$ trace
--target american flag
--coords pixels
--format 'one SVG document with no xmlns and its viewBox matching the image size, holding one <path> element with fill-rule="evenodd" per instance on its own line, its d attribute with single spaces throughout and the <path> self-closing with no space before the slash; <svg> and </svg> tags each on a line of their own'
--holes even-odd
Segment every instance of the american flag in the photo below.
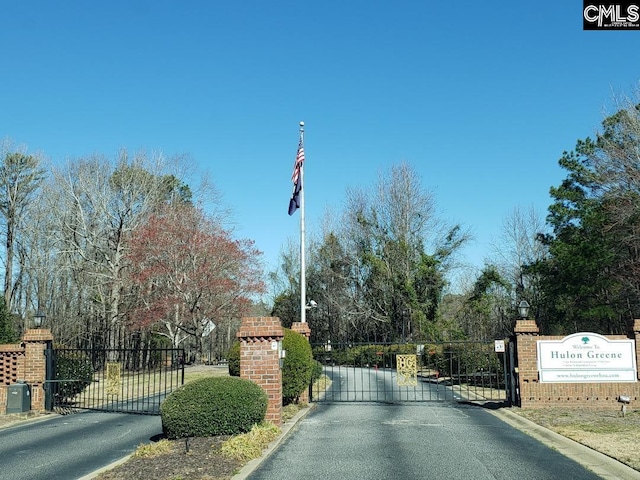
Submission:
<svg viewBox="0 0 640 480">
<path fill-rule="evenodd" d="M 291 215 L 300 207 L 300 192 L 302 188 L 302 180 L 300 177 L 300 171 L 304 161 L 304 147 L 301 138 L 298 148 L 292 175 L 292 180 L 294 184 L 293 190 L 288 209 L 288 214 Z"/>
<path fill-rule="evenodd" d="M 301 139 L 299 144 L 295 161 L 292 176 L 292 182 L 297 185 L 299 176 L 300 170 L 305 158 L 304 153 L 304 147 Z"/>
</svg>

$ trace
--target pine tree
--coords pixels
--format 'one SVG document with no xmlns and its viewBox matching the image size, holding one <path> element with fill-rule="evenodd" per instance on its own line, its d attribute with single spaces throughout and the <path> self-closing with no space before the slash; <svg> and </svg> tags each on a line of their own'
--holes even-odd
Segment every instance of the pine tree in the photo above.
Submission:
<svg viewBox="0 0 640 480">
<path fill-rule="evenodd" d="M 7 306 L 4 298 L 0 296 L 0 344 L 4 344 L 13 343 L 18 340 L 18 336 L 14 327 L 12 315 L 11 315 Z"/>
</svg>

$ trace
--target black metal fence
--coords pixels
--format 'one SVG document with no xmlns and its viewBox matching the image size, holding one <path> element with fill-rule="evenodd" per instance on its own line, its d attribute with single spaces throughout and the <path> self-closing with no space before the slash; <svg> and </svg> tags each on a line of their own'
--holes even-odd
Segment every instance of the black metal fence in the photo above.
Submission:
<svg viewBox="0 0 640 480">
<path fill-rule="evenodd" d="M 508 353 L 496 352 L 495 342 L 442 342 L 423 344 L 326 344 L 313 346 L 314 358 L 322 365 L 323 377 L 311 388 L 311 400 L 322 402 L 347 402 L 464 401 L 486 401 L 511 403 L 512 391 Z"/>
<path fill-rule="evenodd" d="M 68 413 L 78 410 L 93 410 L 156 415 L 160 413 L 160 404 L 167 395 L 184 383 L 184 349 L 82 349 L 46 348 L 47 375 L 45 386 L 45 406 L 47 410 Z"/>
</svg>

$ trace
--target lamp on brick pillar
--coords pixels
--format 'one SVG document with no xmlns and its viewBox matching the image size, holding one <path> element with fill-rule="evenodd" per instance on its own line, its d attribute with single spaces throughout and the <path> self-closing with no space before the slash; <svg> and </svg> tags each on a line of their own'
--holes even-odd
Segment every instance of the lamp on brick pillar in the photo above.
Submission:
<svg viewBox="0 0 640 480">
<path fill-rule="evenodd" d="M 34 315 L 34 324 L 35 328 L 39 329 L 43 324 L 46 317 L 45 313 L 38 309 Z"/>
<path fill-rule="evenodd" d="M 516 390 L 514 398 L 514 403 L 522 408 L 529 407 L 535 404 L 532 385 L 538 385 L 537 354 L 537 340 L 536 338 L 539 334 L 539 329 L 535 320 L 528 319 L 530 305 L 524 300 L 519 303 L 517 308 L 518 314 L 521 318 L 517 320 L 514 328 L 515 340 L 515 363 L 516 367 L 514 369 Z"/>
<path fill-rule="evenodd" d="M 530 307 L 530 306 L 526 300 L 523 300 L 519 303 L 518 308 L 518 312 L 521 319 L 528 319 L 528 314 Z"/>
</svg>

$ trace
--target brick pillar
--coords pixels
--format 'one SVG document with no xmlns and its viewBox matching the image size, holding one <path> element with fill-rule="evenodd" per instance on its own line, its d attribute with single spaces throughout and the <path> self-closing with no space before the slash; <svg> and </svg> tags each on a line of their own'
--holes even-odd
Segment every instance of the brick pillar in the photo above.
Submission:
<svg viewBox="0 0 640 480">
<path fill-rule="evenodd" d="M 301 334 L 303 335 L 309 340 L 311 332 L 311 330 L 307 322 L 293 322 L 292 325 L 291 330 Z"/>
<path fill-rule="evenodd" d="M 265 420 L 278 426 L 282 426 L 282 376 L 280 366 L 280 343 L 284 337 L 284 331 L 278 317 L 247 317 L 242 319 L 241 327 L 237 335 L 241 343 L 240 352 L 240 376 L 257 384 L 266 392 L 268 399 L 268 406 Z"/>
<path fill-rule="evenodd" d="M 539 328 L 534 320 L 517 320 L 514 330 L 516 337 L 517 365 L 518 365 L 518 381 L 520 401 L 520 407 L 525 408 L 530 402 L 530 398 L 532 393 L 530 387 L 532 383 L 538 383 L 537 358 L 537 337 L 539 334 Z"/>
<path fill-rule="evenodd" d="M 27 329 L 22 338 L 25 350 L 25 367 L 24 380 L 30 385 L 31 393 L 31 409 L 40 412 L 45 410 L 44 385 L 46 377 L 46 363 L 44 351 L 48 342 L 54 341 L 50 329 Z"/>
<path fill-rule="evenodd" d="M 310 338 L 311 330 L 307 322 L 293 322 L 292 325 L 291 330 L 295 332 L 299 333 L 305 336 L 308 342 Z M 309 403 L 309 391 L 308 389 L 300 394 L 299 398 L 299 402 L 304 403 Z"/>
</svg>

